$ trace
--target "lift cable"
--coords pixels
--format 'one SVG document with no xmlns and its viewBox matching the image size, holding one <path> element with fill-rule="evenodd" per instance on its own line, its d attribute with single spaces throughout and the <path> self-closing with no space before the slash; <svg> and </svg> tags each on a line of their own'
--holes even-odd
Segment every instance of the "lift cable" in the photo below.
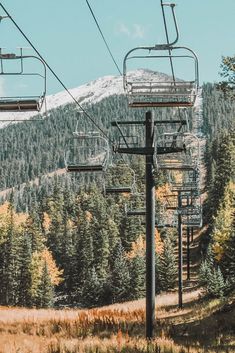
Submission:
<svg viewBox="0 0 235 353">
<path fill-rule="evenodd" d="M 26 35 L 3 5 L 0 3 L 1 7 L 19 31 L 29 44 L 34 50 L 40 58 L 44 62 L 46 66 L 53 75 L 65 90 L 69 95 L 78 107 L 83 111 L 85 115 L 95 126 L 109 141 L 109 142 L 113 143 L 113 142 L 108 135 L 95 121 L 93 117 L 85 110 L 74 96 L 69 90 L 63 82 L 52 68 L 47 62 L 36 48 L 29 38 Z"/>
<path fill-rule="evenodd" d="M 90 4 L 88 0 L 86 0 L 87 5 L 95 22 L 98 29 L 104 42 L 107 49 L 111 57 L 113 62 L 117 69 L 120 75 L 122 76 L 122 73 L 115 59 L 107 42 L 102 31 L 97 19 L 92 8 L 91 8 Z"/>
</svg>

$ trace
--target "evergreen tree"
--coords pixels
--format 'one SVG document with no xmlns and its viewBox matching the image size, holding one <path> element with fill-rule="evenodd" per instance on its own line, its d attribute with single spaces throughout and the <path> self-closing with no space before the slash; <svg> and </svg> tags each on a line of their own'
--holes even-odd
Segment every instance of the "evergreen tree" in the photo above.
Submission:
<svg viewBox="0 0 235 353">
<path fill-rule="evenodd" d="M 176 283 L 177 275 L 177 265 L 176 258 L 174 254 L 174 249 L 171 242 L 169 238 L 164 239 L 164 246 L 163 251 L 160 257 L 159 276 L 162 290 L 166 291 L 170 289 L 173 289 Z"/>
<path fill-rule="evenodd" d="M 40 251 L 44 248 L 45 242 L 46 240 L 42 230 L 41 223 L 37 213 L 38 209 L 36 205 L 36 209 L 31 210 L 30 214 L 27 220 L 24 229 L 25 227 L 24 233 L 25 231 L 25 237 L 28 237 L 29 241 L 31 244 L 32 252 L 35 251 Z"/>
<path fill-rule="evenodd" d="M 39 307 L 44 308 L 51 307 L 53 304 L 54 294 L 53 287 L 49 273 L 48 268 L 46 261 L 44 261 L 40 282 L 38 289 L 38 299 L 37 297 L 38 302 L 39 303 L 37 303 Z"/>
<path fill-rule="evenodd" d="M 14 213 L 12 201 L 8 207 L 8 220 L 7 229 L 6 240 L 4 244 L 4 251 L 3 268 L 2 275 L 3 273 L 2 280 L 3 280 L 2 284 L 4 295 L 4 305 L 16 305 L 18 301 L 19 293 L 19 283 L 20 261 L 20 257 L 19 248 L 20 250 L 19 238 L 17 235 L 14 223 Z"/>
<path fill-rule="evenodd" d="M 32 302 L 30 293 L 31 285 L 31 275 L 30 268 L 32 257 L 32 246 L 29 239 L 28 235 L 24 232 L 22 239 L 21 258 L 20 262 L 19 279 L 19 297 L 18 304 L 22 306 L 31 306 Z"/>
<path fill-rule="evenodd" d="M 55 179 L 54 189 L 53 190 L 53 194 L 49 200 L 48 205 L 51 222 L 49 230 L 47 237 L 47 244 L 52 252 L 56 260 L 57 264 L 59 264 L 62 254 L 63 232 L 61 226 L 63 222 L 63 209 L 64 203 L 63 196 L 61 188 L 57 179 Z"/>
<path fill-rule="evenodd" d="M 235 233 L 233 228 L 233 232 L 232 232 L 230 237 L 225 244 L 225 249 L 223 257 L 221 262 L 221 266 L 223 271 L 223 273 L 227 281 L 229 291 L 230 290 L 234 290 L 235 286 Z"/>
<path fill-rule="evenodd" d="M 233 206 L 234 193 L 233 189 L 233 185 L 230 181 L 224 190 L 224 194 L 220 201 L 219 207 L 216 216 L 214 217 L 213 228 L 211 234 L 211 241 L 215 258 L 219 263 L 222 258 L 225 250 L 225 244 L 230 237 L 232 227 L 234 212 L 235 210 Z"/>
<path fill-rule="evenodd" d="M 210 267 L 207 261 L 203 261 L 200 266 L 199 271 L 199 284 L 204 287 L 207 287 L 208 283 L 208 280 L 212 273 L 213 269 L 213 268 Z"/>
<path fill-rule="evenodd" d="M 234 178 L 235 163 L 235 146 L 234 133 L 232 132 L 228 133 L 224 132 L 221 136 L 219 142 L 218 140 L 219 147 L 216 158 L 216 165 L 214 181 L 209 191 L 208 200 L 208 205 L 207 209 L 209 214 L 208 216 L 211 227 L 213 224 L 213 218 L 216 214 L 219 208 L 220 203 L 224 196 L 227 188 L 231 179 Z"/>
<path fill-rule="evenodd" d="M 92 269 L 88 271 L 87 277 L 84 282 L 81 296 L 83 305 L 89 307 L 96 306 L 100 304 L 102 304 L 103 284 L 102 283 L 99 279 L 97 275 L 94 267 L 92 267 Z"/>
<path fill-rule="evenodd" d="M 135 218 L 137 217 L 126 217 L 123 220 L 123 222 L 120 226 L 120 235 L 122 242 L 124 248 L 127 252 L 131 250 L 132 243 L 136 241 L 138 237 L 142 234 L 142 229 L 140 226 L 138 219 Z"/>
<path fill-rule="evenodd" d="M 76 261 L 76 256 L 74 238 L 74 231 L 69 226 L 69 221 L 67 217 L 67 211 L 64 215 L 63 220 L 63 232 L 64 236 L 62 242 L 62 255 L 60 259 L 60 267 L 64 269 L 63 276 L 64 280 L 61 285 L 60 287 L 67 296 L 71 299 L 71 296 L 74 290 L 76 285 L 75 282 L 74 273 L 74 269 L 75 269 L 77 264 Z"/>
<path fill-rule="evenodd" d="M 160 293 L 162 289 L 161 276 L 161 261 L 160 256 L 158 252 L 155 252 L 155 288 L 156 294 L 158 294 Z"/>
<path fill-rule="evenodd" d="M 81 211 L 79 215 L 79 222 L 77 230 L 75 247 L 76 257 L 75 259 L 76 263 L 76 268 L 74 268 L 74 282 L 76 289 L 78 301 L 82 292 L 82 288 L 84 283 L 87 279 L 88 274 L 91 273 L 91 270 L 94 265 L 94 252 L 93 241 L 91 231 L 91 224 L 92 216 L 90 212 L 86 211 Z"/>
<path fill-rule="evenodd" d="M 225 290 L 226 286 L 222 273 L 219 267 L 217 268 L 213 268 L 211 272 L 210 270 L 208 273 L 208 278 L 207 291 L 210 297 L 217 297 L 222 298 L 224 295 Z"/>
<path fill-rule="evenodd" d="M 138 299 L 144 296 L 145 294 L 145 260 L 143 255 L 141 254 L 137 254 L 134 258 L 130 260 L 130 271 L 129 269 L 130 275 L 130 284 L 129 295 L 129 299 L 134 299 L 132 300 Z"/>
<path fill-rule="evenodd" d="M 235 94 L 234 92 L 235 86 L 235 56 L 231 57 L 227 56 L 222 58 L 221 68 L 221 72 L 220 73 L 224 80 L 220 82 L 217 86 L 217 88 L 223 92 L 226 99 L 227 98 L 234 98 Z"/>
<path fill-rule="evenodd" d="M 215 267 L 215 258 L 212 244 L 210 243 L 207 249 L 206 255 L 204 260 L 202 262 L 199 269 L 199 282 L 202 286 L 206 288 L 208 285 L 208 280 L 212 272 Z"/>
<path fill-rule="evenodd" d="M 109 237 L 108 239 L 109 234 L 107 229 L 106 228 L 105 230 L 107 221 L 105 222 L 107 219 L 104 214 L 103 216 L 99 221 L 94 217 L 92 218 L 91 225 L 91 232 L 93 240 L 94 252 L 94 263 L 96 270 L 96 272 L 99 278 L 105 281 L 107 277 L 108 272 L 109 258 L 110 254 L 109 249 Z"/>
<path fill-rule="evenodd" d="M 113 252 L 112 259 L 113 257 L 113 264 L 110 277 L 111 287 L 113 302 L 121 302 L 125 300 L 129 297 L 130 279 L 130 275 L 128 265 L 125 256 L 124 248 L 119 240 Z"/>
</svg>

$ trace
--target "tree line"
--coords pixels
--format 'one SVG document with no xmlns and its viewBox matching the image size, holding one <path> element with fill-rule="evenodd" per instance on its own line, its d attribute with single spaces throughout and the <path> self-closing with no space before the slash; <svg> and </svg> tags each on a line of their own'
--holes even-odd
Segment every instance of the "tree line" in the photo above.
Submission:
<svg viewBox="0 0 235 353">
<path fill-rule="evenodd" d="M 204 88 L 204 132 L 207 136 L 207 140 L 205 154 L 205 163 L 207 168 L 206 183 L 207 199 L 204 206 L 204 222 L 207 226 L 204 236 L 202 244 L 204 256 L 200 270 L 200 281 L 209 296 L 220 297 L 225 296 L 234 290 L 235 286 L 235 188 L 235 130 L 234 119 L 235 113 L 234 90 L 234 57 L 224 57 L 221 66 L 221 73 L 223 80 L 218 85 L 206 84 Z"/>
<path fill-rule="evenodd" d="M 75 192 L 70 185 L 71 179 L 60 177 L 52 177 L 50 192 L 35 199 L 28 213 L 15 211 L 12 193 L 8 203 L 3 204 L 1 216 L 0 243 L 0 278 L 2 285 L 0 291 L 0 305 L 19 305 L 32 307 L 65 306 L 88 307 L 141 298 L 145 295 L 145 243 L 144 230 L 137 217 L 127 217 L 124 210 L 130 195 L 111 196 L 107 197 L 95 183 L 81 188 Z M 177 263 L 173 250 L 176 236 L 156 233 L 156 253 L 157 257 L 156 274 L 156 291 L 168 290 L 174 288 L 177 276 Z"/>
</svg>

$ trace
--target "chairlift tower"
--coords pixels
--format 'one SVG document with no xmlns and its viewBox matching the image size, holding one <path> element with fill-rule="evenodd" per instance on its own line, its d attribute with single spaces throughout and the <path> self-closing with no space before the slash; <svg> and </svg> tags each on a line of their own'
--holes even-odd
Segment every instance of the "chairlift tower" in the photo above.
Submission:
<svg viewBox="0 0 235 353">
<path fill-rule="evenodd" d="M 116 121 L 112 122 L 112 126 L 118 127 L 120 134 L 119 145 L 115 147 L 118 153 L 137 155 L 141 155 L 145 156 L 146 186 L 146 204 L 145 208 L 132 210 L 127 211 L 127 215 L 146 216 L 145 224 L 146 228 L 146 338 L 151 339 L 153 335 L 155 316 L 155 229 L 158 225 L 155 214 L 155 189 L 154 170 L 157 165 L 158 160 L 158 156 L 164 157 L 180 153 L 184 155 L 187 144 L 187 139 L 192 137 L 190 134 L 183 135 L 178 133 L 168 135 L 167 143 L 157 144 L 157 138 L 155 135 L 155 126 L 163 122 L 154 121 L 154 117 L 151 111 L 146 112 L 145 121 Z M 121 128 L 131 125 L 142 125 L 145 129 L 145 146 L 139 146 L 128 144 L 128 138 Z M 182 307 L 182 228 L 181 215 L 179 212 L 178 219 L 179 249 L 179 306 Z M 186 167 L 179 158 L 172 168 L 191 170 L 195 170 L 194 161 L 189 160 Z M 172 169 L 168 166 L 170 157 L 160 165 L 163 170 L 164 162 L 166 169 Z M 175 208 L 179 208 L 175 204 Z M 179 123 L 177 120 L 175 123 Z M 179 136 L 181 139 L 179 142 Z"/>
<path fill-rule="evenodd" d="M 198 60 L 196 54 L 190 48 L 183 46 L 174 46 L 178 40 L 178 29 L 174 11 L 175 4 L 164 3 L 161 1 L 161 3 L 167 39 L 167 43 L 158 45 L 137 47 L 130 50 L 126 55 L 123 62 L 123 86 L 128 98 L 128 103 L 130 108 L 142 108 L 150 109 L 167 107 L 180 109 L 193 107 L 196 99 L 199 84 L 198 65 Z M 144 121 L 126 121 L 113 122 L 112 124 L 118 128 L 124 143 L 116 148 L 116 152 L 145 156 L 146 186 L 146 206 L 145 210 L 146 224 L 146 339 L 151 340 L 154 335 L 155 313 L 155 228 L 156 224 L 155 209 L 155 189 L 154 170 L 158 165 L 158 156 L 168 156 L 186 152 L 185 143 L 179 144 L 181 127 L 185 124 L 181 124 L 176 135 L 169 137 L 173 139 L 170 144 L 158 145 L 158 136 L 155 136 L 155 127 L 159 122 L 154 120 L 154 116 L 151 110 L 147 110 Z M 156 73 L 142 70 L 141 75 L 133 75 L 129 67 L 132 62 L 137 63 L 141 60 L 147 62 L 153 61 L 156 65 L 160 62 L 165 61 L 170 65 L 172 76 L 162 75 L 160 78 Z M 121 130 L 120 125 L 127 125 L 142 124 L 145 128 L 145 146 L 132 146 L 128 144 L 125 134 Z M 179 211 L 178 216 L 179 252 L 179 297 L 179 305 L 182 306 L 182 218 L 184 217 Z M 178 79 L 174 70 L 174 64 L 182 60 L 189 61 L 192 68 L 192 78 L 184 80 Z M 164 6 L 171 8 L 176 31 L 176 39 L 170 43 L 166 26 Z M 183 163 L 171 163 L 169 158 L 169 163 L 162 163 L 159 169 L 166 170 L 177 170 L 177 169 L 189 171 L 194 170 L 195 166 L 187 160 Z M 181 206 L 180 189 L 178 192 L 178 206 Z M 170 120 L 165 122 L 165 125 L 175 123 Z"/>
</svg>

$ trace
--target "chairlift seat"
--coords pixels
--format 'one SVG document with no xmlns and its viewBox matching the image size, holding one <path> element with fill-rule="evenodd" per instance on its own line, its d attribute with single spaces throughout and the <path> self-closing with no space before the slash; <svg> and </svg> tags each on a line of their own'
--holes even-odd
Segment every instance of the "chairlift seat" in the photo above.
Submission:
<svg viewBox="0 0 235 353">
<path fill-rule="evenodd" d="M 157 226 L 157 228 L 163 228 L 168 227 L 172 228 L 177 227 L 177 221 L 175 219 L 171 219 L 173 220 L 168 222 L 168 221 L 161 218 L 158 218 L 158 216 L 155 220 L 155 226 Z"/>
<path fill-rule="evenodd" d="M 188 164 L 172 163 L 163 163 L 165 164 L 158 163 L 158 168 L 161 170 L 177 170 L 190 171 L 195 169 L 195 165 Z"/>
<path fill-rule="evenodd" d="M 151 107 L 149 108 L 172 107 L 185 107 L 185 108 L 194 106 L 191 103 L 182 101 L 174 101 L 176 102 L 168 101 L 161 102 L 147 101 L 140 102 L 134 101 L 130 101 L 129 103 L 129 107 L 132 108 L 144 108 Z"/>
<path fill-rule="evenodd" d="M 108 141 L 104 138 L 97 134 L 85 133 L 80 134 L 73 134 L 73 137 L 69 145 L 69 150 L 65 154 L 65 164 L 67 172 L 104 172 L 107 167 L 109 151 L 108 148 Z"/>
<path fill-rule="evenodd" d="M 202 218 L 198 219 L 200 218 L 196 219 L 183 220 L 181 223 L 183 223 L 181 224 L 189 227 L 201 227 L 202 225 Z"/>
<path fill-rule="evenodd" d="M 16 112 L 35 111 L 40 111 L 41 107 L 41 100 L 39 99 L 22 99 L 18 98 L 20 99 L 0 99 L 0 112 Z"/>
<path fill-rule="evenodd" d="M 129 209 L 131 210 L 127 210 L 126 215 L 129 216 L 145 216 L 146 214 L 146 210 L 144 209 Z"/>
<path fill-rule="evenodd" d="M 200 190 L 199 185 L 195 183 L 190 183 L 192 184 L 188 183 L 187 184 L 181 183 L 183 184 L 173 184 L 171 188 L 171 191 L 174 192 L 182 191 L 185 192 L 191 192 L 195 193 L 196 192 L 200 192 Z"/>
<path fill-rule="evenodd" d="M 113 194 L 118 193 L 130 193 L 132 192 L 132 188 L 129 186 L 121 186 L 119 187 L 105 187 L 105 192 L 108 194 L 115 193 Z"/>
<path fill-rule="evenodd" d="M 100 172 L 104 171 L 105 168 L 104 165 L 98 164 L 96 165 L 67 165 L 66 167 L 66 171 L 69 172 Z"/>
<path fill-rule="evenodd" d="M 193 106 L 196 98 L 196 91 L 195 82 L 183 82 L 179 81 L 171 82 L 158 82 L 156 83 L 151 81 L 149 82 L 127 82 L 127 93 L 129 97 L 129 106 L 134 108 L 147 107 L 189 107 Z"/>
<path fill-rule="evenodd" d="M 191 216 L 196 215 L 194 216 L 199 215 L 201 214 L 201 209 L 197 207 L 193 206 L 184 206 L 186 207 L 179 208 L 179 214 L 184 215 L 190 215 L 188 216 L 193 215 Z"/>
<path fill-rule="evenodd" d="M 170 228 L 175 228 L 178 226 L 174 224 L 175 223 L 169 224 L 158 224 L 157 220 L 155 220 L 155 227 L 159 229 Z M 141 224 L 142 226 L 146 226 L 146 222 L 144 221 L 142 221 Z"/>
<path fill-rule="evenodd" d="M 181 214 L 181 219 L 182 225 L 185 225 L 189 227 L 189 226 L 194 227 L 201 227 L 202 225 L 202 209 L 201 207 L 195 207 L 195 209 L 197 208 L 197 212 L 195 213 L 190 214 L 184 213 Z"/>
</svg>

